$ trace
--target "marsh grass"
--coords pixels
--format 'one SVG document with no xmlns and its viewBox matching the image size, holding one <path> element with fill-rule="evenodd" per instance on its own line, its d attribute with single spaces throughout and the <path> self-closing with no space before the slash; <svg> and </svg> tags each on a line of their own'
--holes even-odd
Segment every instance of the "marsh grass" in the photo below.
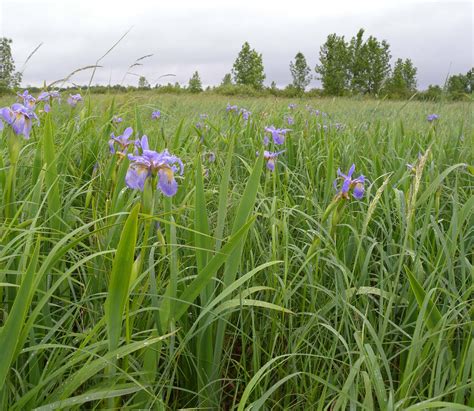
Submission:
<svg viewBox="0 0 474 411">
<path fill-rule="evenodd" d="M 474 228 L 472 108 L 469 103 L 410 103 L 329 99 L 299 101 L 293 125 L 273 174 L 265 168 L 262 152 L 263 126 L 283 127 L 289 101 L 278 99 L 234 99 L 230 102 L 252 111 L 250 122 L 224 112 L 228 98 L 213 96 L 159 96 L 132 94 L 113 96 L 90 96 L 72 112 L 66 105 L 55 106 L 48 118 L 44 113 L 30 140 L 22 142 L 12 178 L 6 129 L 1 140 L 0 186 L 2 195 L 0 240 L 0 410 L 119 408 L 174 409 L 183 408 L 248 409 L 381 410 L 470 409 L 474 408 L 473 275 Z M 166 148 L 183 159 L 186 168 L 176 196 L 169 200 L 156 193 L 152 199 L 124 187 L 127 162 L 109 154 L 107 142 L 111 130 L 121 131 L 128 125 L 149 136 L 150 146 L 158 150 Z M 335 194 L 332 185 L 338 167 L 345 171 L 353 162 L 368 181 L 364 198 L 331 206 Z M 196 129 L 200 113 L 208 114 L 207 129 Z M 329 115 L 311 116 L 305 108 L 307 103 Z M 426 115 L 435 111 L 441 118 L 436 124 L 426 123 Z M 158 122 L 150 119 L 152 109 L 160 109 L 164 115 Z M 124 118 L 123 126 L 110 124 L 114 113 Z M 211 164 L 205 154 L 212 151 L 217 159 Z M 405 165 L 416 161 L 421 154 L 413 173 Z M 344 123 L 342 130 L 322 125 Z"/>
</svg>

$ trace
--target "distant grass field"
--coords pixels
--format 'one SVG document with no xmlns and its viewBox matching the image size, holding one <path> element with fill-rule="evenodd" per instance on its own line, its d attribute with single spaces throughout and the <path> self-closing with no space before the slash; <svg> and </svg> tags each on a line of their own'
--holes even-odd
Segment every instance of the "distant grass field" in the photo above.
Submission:
<svg viewBox="0 0 474 411">
<path fill-rule="evenodd" d="M 6 123 L 0 142 L 0 410 L 100 409 L 347 410 L 466 410 L 474 408 L 474 286 L 473 106 L 469 103 L 388 102 L 371 100 L 321 99 L 312 100 L 159 95 L 145 94 L 87 97 L 72 110 L 66 103 L 67 95 L 48 114 L 36 109 L 41 124 L 34 124 L 29 141 L 14 134 Z M 125 178 L 130 161 L 126 156 L 109 153 L 109 134 L 119 135 L 130 125 L 135 139 L 147 134 L 151 150 L 167 150 L 184 162 L 184 173 L 174 172 L 179 191 L 171 198 L 155 189 L 156 177 L 148 178 L 143 192 L 127 188 Z M 360 200 L 354 198 L 355 181 L 346 198 L 340 193 L 342 178 L 333 187 L 338 168 L 345 174 L 355 163 L 354 179 L 363 174 L 365 193 Z M 282 145 L 276 145 L 264 127 L 290 128 Z M 267 166 L 263 150 L 286 150 L 277 157 L 273 173 Z M 225 111 L 228 102 L 252 112 L 247 122 L 237 113 Z M 11 105 L 15 99 L 1 98 L 0 107 Z M 434 112 L 440 117 L 431 123 L 425 118 Z M 151 120 L 151 112 L 161 110 L 161 118 Z M 112 123 L 113 115 L 123 117 L 122 123 Z M 264 136 L 270 137 L 270 146 L 263 147 Z"/>
</svg>

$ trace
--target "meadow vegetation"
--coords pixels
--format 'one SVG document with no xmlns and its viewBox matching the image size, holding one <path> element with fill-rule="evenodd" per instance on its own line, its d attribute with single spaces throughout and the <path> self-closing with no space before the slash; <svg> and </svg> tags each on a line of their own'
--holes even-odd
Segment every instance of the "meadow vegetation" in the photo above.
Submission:
<svg viewBox="0 0 474 411">
<path fill-rule="evenodd" d="M 361 100 L 340 98 L 288 99 L 269 97 L 249 98 L 208 95 L 170 95 L 149 92 L 91 96 L 59 101 L 50 95 L 20 116 L 33 118 L 29 140 L 3 117 L 0 145 L 0 410 L 102 409 L 350 410 L 466 410 L 474 408 L 473 275 L 474 224 L 472 107 L 470 103 Z M 158 162 L 141 175 L 146 148 L 144 134 L 150 151 L 156 150 Z M 6 96 L 0 100 L 0 107 L 11 107 L 16 97 Z M 287 132 L 267 132 L 270 125 Z"/>
</svg>

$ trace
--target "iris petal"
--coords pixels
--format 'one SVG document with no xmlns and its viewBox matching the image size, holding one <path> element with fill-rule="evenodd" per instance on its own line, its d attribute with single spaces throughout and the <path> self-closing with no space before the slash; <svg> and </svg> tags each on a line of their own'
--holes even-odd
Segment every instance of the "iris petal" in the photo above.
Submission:
<svg viewBox="0 0 474 411">
<path fill-rule="evenodd" d="M 174 174 L 171 168 L 165 168 L 159 170 L 159 174 L 158 187 L 162 192 L 165 196 L 170 197 L 174 196 L 176 194 L 178 187 L 177 183 L 174 177 Z"/>
<path fill-rule="evenodd" d="M 362 199 L 362 198 L 364 194 L 364 187 L 363 183 L 359 182 L 357 183 L 356 183 L 353 190 L 353 194 L 354 198 L 358 199 L 358 200 Z"/>
</svg>

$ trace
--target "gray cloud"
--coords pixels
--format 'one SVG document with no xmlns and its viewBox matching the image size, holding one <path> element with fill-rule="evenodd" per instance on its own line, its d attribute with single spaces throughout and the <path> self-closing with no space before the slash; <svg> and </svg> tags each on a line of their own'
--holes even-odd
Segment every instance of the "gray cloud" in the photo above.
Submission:
<svg viewBox="0 0 474 411">
<path fill-rule="evenodd" d="M 133 2 L 118 1 L 103 1 L 5 0 L 0 10 L 0 34 L 14 39 L 13 50 L 18 69 L 37 44 L 45 43 L 25 67 L 24 84 L 41 84 L 43 80 L 49 82 L 63 77 L 77 68 L 92 64 L 112 46 L 127 29 L 133 28 L 125 38 L 101 63 L 104 67 L 97 71 L 94 83 L 120 83 L 130 64 L 140 57 L 152 53 L 153 57 L 143 61 L 143 66 L 133 68 L 136 74 L 144 75 L 152 81 L 166 73 L 177 74 L 171 81 L 186 83 L 194 71 L 198 69 L 204 84 L 217 84 L 229 70 L 244 40 L 263 54 L 267 83 L 274 81 L 281 86 L 291 82 L 288 66 L 297 51 L 302 51 L 313 68 L 317 64 L 319 48 L 329 33 L 335 32 L 351 38 L 361 26 L 370 34 L 390 42 L 393 59 L 410 57 L 418 68 L 418 84 L 423 89 L 429 84 L 442 84 L 448 73 L 466 72 L 472 65 L 472 4 L 468 2 L 430 2 L 386 1 L 382 5 L 372 2 L 354 4 L 336 1 L 328 5 L 298 1 L 281 5 L 263 2 L 253 7 L 251 1 L 213 9 L 212 1 L 189 3 L 188 7 L 137 0 Z M 73 77 L 75 82 L 84 83 L 89 80 L 90 72 L 82 72 Z M 126 76 L 125 84 L 137 84 L 136 76 Z M 169 82 L 169 77 L 160 81 Z"/>
</svg>

